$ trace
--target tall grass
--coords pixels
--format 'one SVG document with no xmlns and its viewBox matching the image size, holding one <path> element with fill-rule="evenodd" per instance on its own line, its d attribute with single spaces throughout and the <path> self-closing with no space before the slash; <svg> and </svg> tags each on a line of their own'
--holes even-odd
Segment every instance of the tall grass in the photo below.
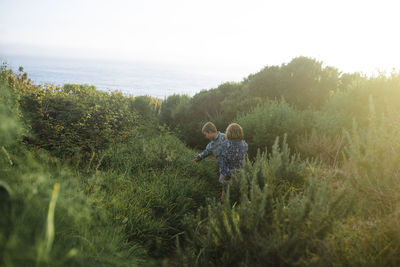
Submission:
<svg viewBox="0 0 400 267">
<path fill-rule="evenodd" d="M 191 160 L 196 156 L 194 152 L 189 150 L 175 137 L 168 135 L 156 137 L 147 137 L 134 143 L 122 146 L 118 145 L 114 146 L 107 151 L 98 172 L 101 176 L 84 181 L 90 190 L 96 187 L 104 188 L 96 194 L 100 194 L 99 198 L 103 199 L 104 207 L 112 212 L 114 220 L 120 222 L 129 240 L 137 240 L 148 249 L 150 255 L 159 258 L 166 254 L 171 253 L 174 249 L 174 236 L 184 231 L 181 222 L 184 215 L 194 211 L 205 203 L 206 197 L 217 197 L 219 189 L 215 162 L 208 161 L 197 165 Z"/>
</svg>

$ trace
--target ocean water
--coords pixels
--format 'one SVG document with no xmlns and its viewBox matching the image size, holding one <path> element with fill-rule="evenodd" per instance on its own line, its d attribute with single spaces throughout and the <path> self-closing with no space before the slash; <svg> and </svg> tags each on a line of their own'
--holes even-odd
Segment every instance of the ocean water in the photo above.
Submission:
<svg viewBox="0 0 400 267">
<path fill-rule="evenodd" d="M 181 67 L 138 62 L 99 61 L 95 60 L 67 59 L 46 58 L 26 56 L 20 56 L 0 55 L 0 61 L 7 63 L 9 67 L 16 72 L 21 65 L 28 74 L 29 78 L 37 84 L 44 84 L 48 83 L 61 86 L 66 83 L 88 84 L 95 85 L 99 90 L 112 91 L 117 90 L 127 94 L 136 96 L 145 95 L 149 95 L 154 97 L 163 98 L 173 94 L 187 94 L 191 96 L 204 89 L 208 89 L 215 88 L 223 82 L 238 80 L 234 75 L 210 70 L 206 71 L 195 68 Z"/>
</svg>

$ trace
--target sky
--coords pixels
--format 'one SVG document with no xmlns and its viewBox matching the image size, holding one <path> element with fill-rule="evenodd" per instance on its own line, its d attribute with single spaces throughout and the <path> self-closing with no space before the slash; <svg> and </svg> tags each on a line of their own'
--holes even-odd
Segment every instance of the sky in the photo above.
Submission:
<svg viewBox="0 0 400 267">
<path fill-rule="evenodd" d="M 62 57 L 151 62 L 228 71 L 255 72 L 268 65 L 281 65 L 298 56 L 305 56 L 317 59 L 344 72 L 362 72 L 366 74 L 379 71 L 391 71 L 393 67 L 400 70 L 400 38 L 399 31 L 400 21 L 398 1 L 364 1 L 284 0 L 277 1 L 235 0 L 148 0 L 144 1 L 104 0 L 0 0 L 0 52 L 11 54 L 22 54 L 47 57 Z"/>
</svg>

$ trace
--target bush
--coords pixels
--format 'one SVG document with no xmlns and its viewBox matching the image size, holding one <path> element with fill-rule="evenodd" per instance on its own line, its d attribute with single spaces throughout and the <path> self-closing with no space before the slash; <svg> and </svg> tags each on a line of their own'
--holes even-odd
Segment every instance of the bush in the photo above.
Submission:
<svg viewBox="0 0 400 267">
<path fill-rule="evenodd" d="M 343 149 L 346 144 L 346 140 L 344 134 L 339 134 L 333 137 L 327 136 L 323 134 L 319 133 L 314 129 L 310 133 L 300 136 L 296 139 L 295 146 L 295 150 L 304 158 L 311 158 L 316 159 L 322 162 L 327 165 L 334 167 L 336 167 L 340 165 L 343 159 Z"/>
<path fill-rule="evenodd" d="M 180 129 L 176 129 L 179 124 L 180 126 L 181 119 L 183 119 L 177 116 L 181 116 L 186 113 L 185 109 L 190 99 L 189 96 L 185 95 L 177 95 L 175 94 L 170 96 L 165 100 L 162 103 L 160 111 L 160 121 L 168 126 L 173 130 L 178 130 Z"/>
<path fill-rule="evenodd" d="M 147 120 L 147 121 L 151 121 L 155 122 L 160 112 L 161 102 L 161 100 L 150 96 L 139 96 L 134 98 L 134 101 L 130 103 L 134 110 L 142 117 L 143 117 L 143 122 Z"/>
<path fill-rule="evenodd" d="M 22 135 L 27 133 L 20 120 L 22 115 L 18 107 L 18 101 L 17 96 L 14 95 L 12 91 L 3 80 L 5 78 L 0 76 L 0 122 L 1 120 L 0 129 L 0 147 L 6 147 L 13 144 L 17 141 L 22 141 Z M 4 75 L 5 67 L 4 64 L 1 68 L 0 75 Z"/>
<path fill-rule="evenodd" d="M 350 218 L 338 226 L 338 231 L 327 240 L 329 250 L 334 252 L 330 258 L 333 265 L 360 266 L 397 266 L 400 262 L 400 258 L 397 252 L 400 246 L 399 233 L 399 213 L 398 204 L 400 200 L 399 187 L 399 168 L 398 164 L 400 152 L 399 140 L 399 126 L 392 124 L 391 120 L 383 116 L 376 116 L 374 104 L 370 100 L 368 122 L 368 126 L 361 128 L 355 124 L 352 131 L 347 132 L 347 140 L 348 144 L 345 148 L 345 157 L 341 175 L 349 182 L 345 184 L 354 198 L 354 209 Z"/>
<path fill-rule="evenodd" d="M 282 138 L 286 133 L 288 143 L 290 147 L 294 147 L 295 137 L 304 133 L 311 128 L 309 125 L 313 121 L 308 117 L 312 116 L 306 112 L 300 112 L 291 106 L 287 102 L 283 101 L 272 101 L 268 102 L 263 105 L 256 108 L 251 112 L 237 119 L 237 123 L 241 125 L 244 131 L 246 141 L 249 145 L 249 155 L 253 157 L 256 155 L 257 149 L 271 149 L 277 136 Z"/>
<path fill-rule="evenodd" d="M 20 124 L 18 117 L 19 112 L 16 107 L 15 99 L 7 86 L 1 83 L 1 90 L 0 117 L 7 118 L 7 125 L 0 134 L 2 150 L 0 160 L 0 211 L 2 215 L 0 219 L 0 266 L 34 266 L 66 266 L 111 265 L 129 266 L 143 264 L 147 252 L 133 241 L 129 247 L 124 245 L 124 232 L 116 225 L 110 223 L 110 217 L 106 210 L 96 204 L 96 199 L 83 193 L 82 183 L 76 178 L 77 174 L 73 172 L 66 166 L 42 151 L 29 152 L 19 140 Z"/>
<path fill-rule="evenodd" d="M 138 116 L 134 110 L 130 108 L 130 99 L 125 97 L 120 93 L 112 93 L 110 94 L 97 91 L 92 87 L 85 85 L 65 85 L 64 88 L 54 92 L 48 90 L 40 97 L 30 94 L 23 97 L 21 105 L 25 113 L 34 113 L 30 116 L 33 132 L 36 138 L 32 141 L 36 145 L 46 149 L 58 156 L 67 158 L 78 154 L 86 155 L 87 159 L 94 152 L 102 151 L 108 147 L 110 143 L 123 141 L 133 137 L 136 133 L 136 129 L 138 125 Z M 27 101 L 37 101 L 37 108 L 32 110 L 26 104 Z"/>
</svg>

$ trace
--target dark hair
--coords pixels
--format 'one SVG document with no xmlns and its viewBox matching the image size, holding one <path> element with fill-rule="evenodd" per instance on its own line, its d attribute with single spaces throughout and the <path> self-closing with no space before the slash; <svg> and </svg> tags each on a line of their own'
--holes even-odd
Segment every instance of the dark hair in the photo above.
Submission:
<svg viewBox="0 0 400 267">
<path fill-rule="evenodd" d="M 207 122 L 202 128 L 202 132 L 212 133 L 216 133 L 217 131 L 217 129 L 215 125 L 211 122 Z"/>
</svg>

